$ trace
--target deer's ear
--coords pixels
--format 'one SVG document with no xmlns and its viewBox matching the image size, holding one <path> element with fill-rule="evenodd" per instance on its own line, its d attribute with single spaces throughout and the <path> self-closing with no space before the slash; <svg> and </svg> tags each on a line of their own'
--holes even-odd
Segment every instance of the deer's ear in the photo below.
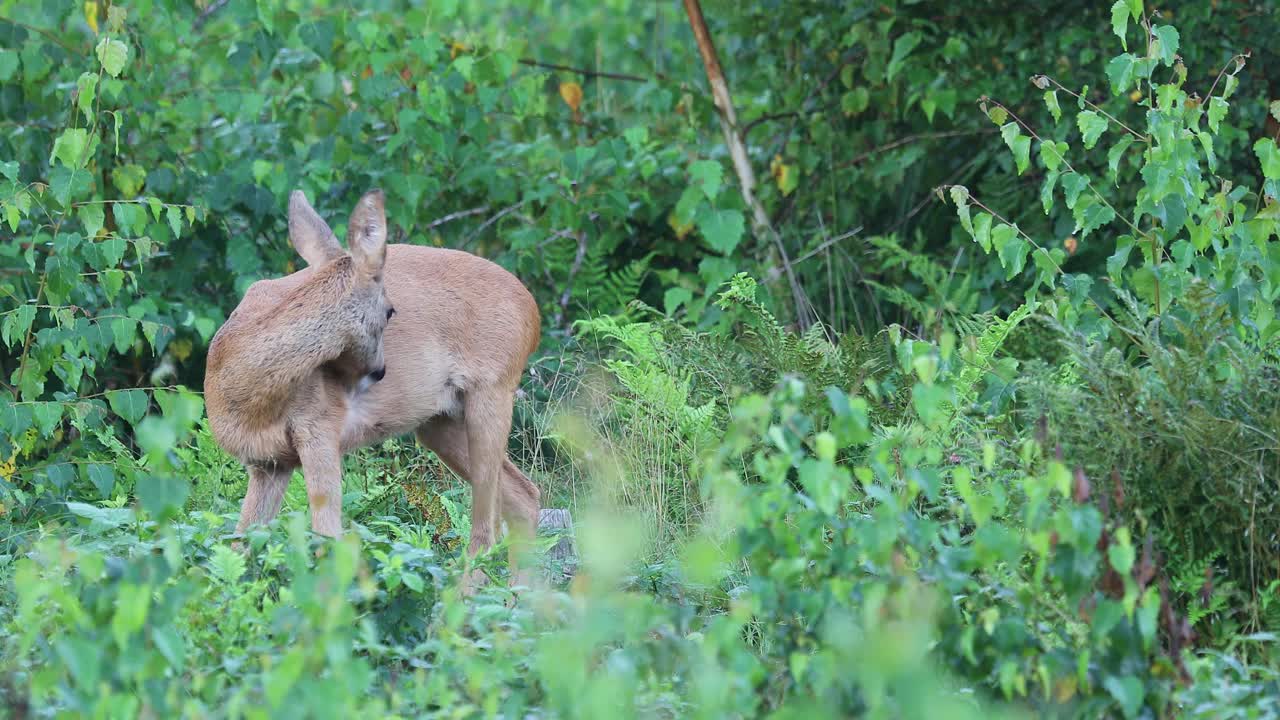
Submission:
<svg viewBox="0 0 1280 720">
<path fill-rule="evenodd" d="M 288 218 L 289 235 L 291 243 L 302 258 L 311 266 L 322 265 L 344 254 L 333 232 L 314 210 L 301 190 L 294 190 L 290 196 Z"/>
<path fill-rule="evenodd" d="M 358 269 L 367 276 L 375 277 L 381 274 L 385 260 L 387 231 L 383 191 L 373 190 L 364 195 L 357 204 L 353 211 L 348 224 L 347 241 L 348 249 Z"/>
</svg>

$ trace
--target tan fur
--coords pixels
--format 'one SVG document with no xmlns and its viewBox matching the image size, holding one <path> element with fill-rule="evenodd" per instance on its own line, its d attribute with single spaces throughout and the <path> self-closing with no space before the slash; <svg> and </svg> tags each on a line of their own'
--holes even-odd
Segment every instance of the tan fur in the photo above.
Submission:
<svg viewBox="0 0 1280 720">
<path fill-rule="evenodd" d="M 352 449 L 411 432 L 473 486 L 471 554 L 493 546 L 499 513 L 507 521 L 515 551 L 525 547 L 536 529 L 540 492 L 506 456 L 513 398 L 528 359 L 540 340 L 540 318 L 536 302 L 519 280 L 496 264 L 463 251 L 386 244 L 381 194 L 371 193 L 358 203 L 348 230 L 349 255 L 297 191 L 290 200 L 290 240 L 310 266 L 289 276 L 254 283 L 211 343 L 205 382 L 206 404 L 214 436 L 222 447 L 246 464 L 250 479 L 237 530 L 276 516 L 292 470 L 301 465 L 306 481 L 314 531 L 330 536 L 341 532 L 341 456 Z M 386 376 L 370 385 L 370 375 L 384 366 Z M 468 577 L 466 591 L 474 590 L 477 576 Z M 385 318 L 387 308 L 395 309 L 389 323 Z"/>
</svg>

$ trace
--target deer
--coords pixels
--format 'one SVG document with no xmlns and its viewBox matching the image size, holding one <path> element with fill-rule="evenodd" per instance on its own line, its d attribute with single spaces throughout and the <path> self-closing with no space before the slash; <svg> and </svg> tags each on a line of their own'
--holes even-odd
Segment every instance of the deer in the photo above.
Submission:
<svg viewBox="0 0 1280 720">
<path fill-rule="evenodd" d="M 235 533 L 240 538 L 251 525 L 269 523 L 279 512 L 294 469 L 302 468 L 313 533 L 334 538 L 342 534 L 342 456 L 355 449 L 410 433 L 472 487 L 469 559 L 494 546 L 499 516 L 507 523 L 513 584 L 529 588 L 529 573 L 516 558 L 531 544 L 539 516 L 540 491 L 511 460 L 507 451 L 515 397 L 526 365 L 541 338 L 539 307 L 526 285 L 498 264 L 461 250 L 388 243 L 384 194 L 375 189 L 362 196 L 349 216 L 346 251 L 300 189 L 290 193 L 287 237 L 307 266 L 284 277 L 254 281 L 210 342 L 203 390 L 210 429 L 216 443 L 245 466 L 249 480 Z M 462 592 L 469 597 L 489 578 L 474 568 L 464 575 Z"/>
</svg>

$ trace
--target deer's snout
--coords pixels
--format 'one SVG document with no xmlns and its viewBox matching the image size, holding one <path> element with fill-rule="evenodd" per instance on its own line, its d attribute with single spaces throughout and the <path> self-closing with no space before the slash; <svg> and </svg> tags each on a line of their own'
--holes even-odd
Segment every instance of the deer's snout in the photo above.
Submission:
<svg viewBox="0 0 1280 720">
<path fill-rule="evenodd" d="M 386 373 L 386 369 L 385 365 L 375 371 L 369 373 L 369 379 L 375 383 L 380 381 L 384 378 Z"/>
</svg>

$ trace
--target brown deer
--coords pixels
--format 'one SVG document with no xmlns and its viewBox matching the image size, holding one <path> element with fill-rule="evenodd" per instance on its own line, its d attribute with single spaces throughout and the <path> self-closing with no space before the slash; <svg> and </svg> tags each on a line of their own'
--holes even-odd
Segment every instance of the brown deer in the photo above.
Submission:
<svg viewBox="0 0 1280 720">
<path fill-rule="evenodd" d="M 397 244 L 388 246 L 383 194 L 376 190 L 363 196 L 349 218 L 346 252 L 300 190 L 291 193 L 288 220 L 289 240 L 309 266 L 285 277 L 255 282 L 210 343 L 204 389 L 210 426 L 217 443 L 245 464 L 250 480 L 236 531 L 271 520 L 278 513 L 293 470 L 301 466 L 307 489 L 313 532 L 333 537 L 341 533 L 341 458 L 350 450 L 410 431 L 473 487 L 469 552 L 472 556 L 494 545 L 499 513 L 508 523 L 514 571 L 517 551 L 527 546 L 537 527 L 540 492 L 508 458 L 506 450 L 516 390 L 526 363 L 540 340 L 540 316 L 536 302 L 520 280 L 496 264 L 466 252 Z M 485 577 L 473 571 L 464 581 L 464 592 L 471 593 Z M 516 582 L 528 585 L 528 575 L 517 571 Z"/>
</svg>

